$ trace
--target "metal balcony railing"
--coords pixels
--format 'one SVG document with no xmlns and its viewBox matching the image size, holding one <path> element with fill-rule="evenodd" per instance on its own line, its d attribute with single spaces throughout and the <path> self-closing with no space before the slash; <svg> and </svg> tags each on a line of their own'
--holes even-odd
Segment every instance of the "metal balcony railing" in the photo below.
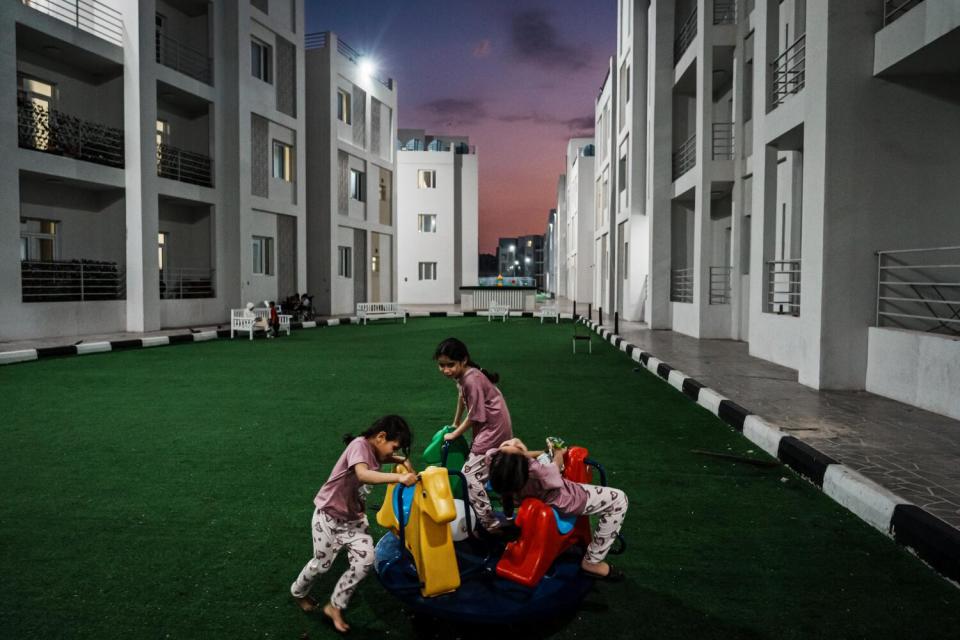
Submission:
<svg viewBox="0 0 960 640">
<path fill-rule="evenodd" d="M 731 293 L 731 281 L 732 267 L 728 266 L 712 266 L 710 269 L 710 283 L 709 304 L 716 305 L 729 304 Z"/>
<path fill-rule="evenodd" d="M 329 32 L 315 32 L 305 34 L 305 49 L 309 50 L 325 48 L 328 46 L 329 38 Z M 351 47 L 351 46 L 338 37 L 337 42 L 337 52 L 354 63 L 359 65 L 364 58 L 364 56 Z M 380 83 L 389 89 L 393 89 L 393 82 L 391 78 L 384 78 L 376 74 L 371 76 Z"/>
<path fill-rule="evenodd" d="M 883 26 L 887 25 L 901 17 L 911 9 L 921 3 L 924 0 L 881 0 L 883 11 Z"/>
<path fill-rule="evenodd" d="M 927 249 L 878 251 L 876 326 L 892 326 L 912 330 L 951 335 L 960 335 L 960 245 Z"/>
<path fill-rule="evenodd" d="M 804 88 L 805 84 L 805 34 L 802 35 L 780 55 L 776 59 L 772 64 L 773 70 L 772 95 L 772 106 L 776 107 L 783 103 L 789 95 L 796 94 Z"/>
<path fill-rule="evenodd" d="M 694 286 L 695 280 L 693 268 L 671 269 L 671 279 L 670 298 L 671 302 L 689 303 L 693 303 Z"/>
<path fill-rule="evenodd" d="M 86 121 L 28 100 L 21 96 L 18 100 L 18 143 L 20 147 L 120 168 L 124 167 L 124 132 L 120 129 Z"/>
<path fill-rule="evenodd" d="M 717 25 L 736 24 L 736 0 L 714 0 L 713 13 L 713 24 Z"/>
<path fill-rule="evenodd" d="M 712 128 L 712 156 L 713 160 L 732 160 L 734 156 L 734 123 L 730 122 L 713 123 Z"/>
<path fill-rule="evenodd" d="M 190 47 L 166 35 L 156 33 L 156 62 L 180 72 L 190 77 L 210 85 L 212 84 L 212 59 L 204 53 Z"/>
<path fill-rule="evenodd" d="M 681 25 L 676 37 L 674 49 L 675 59 L 675 63 L 678 62 L 697 35 L 697 10 L 695 6 L 694 8 Z"/>
<path fill-rule="evenodd" d="M 125 299 L 125 271 L 123 267 L 114 262 L 108 262 L 88 260 L 75 260 L 71 261 L 21 261 L 22 302 L 96 301 Z"/>
<path fill-rule="evenodd" d="M 215 270 L 211 269 L 187 268 L 180 269 L 165 269 L 160 271 L 159 289 L 160 299 L 190 299 L 215 298 Z"/>
<path fill-rule="evenodd" d="M 672 155 L 672 160 L 673 180 L 676 180 L 695 166 L 696 166 L 696 134 L 694 133 L 675 150 Z"/>
<path fill-rule="evenodd" d="M 801 260 L 780 260 L 778 261 L 767 261 L 766 286 L 766 301 L 765 310 L 770 313 L 796 316 L 800 316 L 801 274 Z"/>
<path fill-rule="evenodd" d="M 158 176 L 192 184 L 210 187 L 212 183 L 212 161 L 210 157 L 197 153 L 188 151 L 166 144 L 158 144 L 157 149 L 157 170 Z"/>
<path fill-rule="evenodd" d="M 20 0 L 22 4 L 118 46 L 122 46 L 124 32 L 121 13 L 115 9 L 97 0 Z"/>
</svg>

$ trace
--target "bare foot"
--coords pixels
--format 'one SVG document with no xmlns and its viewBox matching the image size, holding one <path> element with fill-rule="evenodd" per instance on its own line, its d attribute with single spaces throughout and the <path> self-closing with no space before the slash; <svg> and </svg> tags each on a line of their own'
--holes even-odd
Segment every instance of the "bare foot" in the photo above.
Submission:
<svg viewBox="0 0 960 640">
<path fill-rule="evenodd" d="M 310 613 L 314 611 L 318 608 L 318 604 L 309 596 L 299 597 L 294 596 L 294 599 L 298 606 L 305 612 Z"/>
<path fill-rule="evenodd" d="M 343 616 L 342 610 L 332 605 L 332 603 L 328 603 L 323 608 L 323 612 L 332 622 L 336 630 L 341 633 L 346 633 L 350 628 Z"/>
<path fill-rule="evenodd" d="M 584 572 L 598 576 L 603 577 L 607 576 L 610 572 L 610 568 L 609 564 L 605 562 L 595 563 L 591 563 L 584 560 L 581 563 L 581 568 Z"/>
</svg>

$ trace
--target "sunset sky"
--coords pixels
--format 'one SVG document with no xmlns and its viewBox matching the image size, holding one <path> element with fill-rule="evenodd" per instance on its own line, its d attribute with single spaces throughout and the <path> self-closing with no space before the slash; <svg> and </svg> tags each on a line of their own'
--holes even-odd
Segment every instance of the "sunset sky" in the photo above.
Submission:
<svg viewBox="0 0 960 640">
<path fill-rule="evenodd" d="M 494 253 L 498 237 L 544 232 L 548 211 L 556 206 L 557 178 L 563 172 L 566 142 L 571 136 L 592 135 L 594 103 L 616 43 L 616 0 L 305 0 L 306 32 L 333 31 L 356 50 L 375 57 L 381 74 L 398 82 L 398 127 L 426 129 L 429 133 L 467 135 L 478 150 L 479 168 L 480 252 Z"/>
</svg>

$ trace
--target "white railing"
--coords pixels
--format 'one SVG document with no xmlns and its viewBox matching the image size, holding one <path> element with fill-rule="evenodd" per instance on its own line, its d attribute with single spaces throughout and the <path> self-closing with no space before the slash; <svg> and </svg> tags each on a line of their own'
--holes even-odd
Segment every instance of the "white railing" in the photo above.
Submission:
<svg viewBox="0 0 960 640">
<path fill-rule="evenodd" d="M 693 303 L 695 277 L 693 268 L 682 268 L 671 270 L 671 279 L 670 298 L 671 302 L 689 303 Z"/>
<path fill-rule="evenodd" d="M 734 123 L 730 122 L 719 122 L 712 125 L 712 156 L 713 160 L 732 160 L 734 156 Z"/>
<path fill-rule="evenodd" d="M 878 251 L 876 321 L 876 326 L 890 326 L 926 332 L 960 335 L 960 245 L 925 249 Z"/>
<path fill-rule="evenodd" d="M 122 265 L 112 262 L 105 262 L 89 260 L 75 261 L 21 261 L 22 302 L 96 301 L 101 300 L 125 300 L 125 271 Z"/>
<path fill-rule="evenodd" d="M 800 316 L 801 286 L 801 260 L 776 260 L 767 262 L 766 294 L 766 312 L 779 314 L 796 316 Z"/>
<path fill-rule="evenodd" d="M 696 5 L 681 25 L 676 37 L 674 50 L 675 58 L 675 62 L 678 62 L 697 35 L 697 14 Z"/>
<path fill-rule="evenodd" d="M 802 35 L 781 54 L 776 59 L 772 64 L 773 68 L 772 97 L 772 106 L 775 107 L 783 103 L 789 95 L 796 94 L 805 87 L 805 34 Z"/>
<path fill-rule="evenodd" d="M 696 134 L 694 133 L 675 150 L 672 155 L 672 163 L 673 179 L 676 180 L 691 169 L 696 166 Z"/>
<path fill-rule="evenodd" d="M 492 303 L 506 306 L 515 311 L 533 311 L 535 307 L 536 287 L 513 287 L 506 286 L 502 287 L 460 287 L 461 305 L 464 311 L 487 311 Z"/>
<path fill-rule="evenodd" d="M 215 298 L 215 270 L 211 269 L 189 268 L 180 269 L 165 269 L 160 271 L 159 290 L 161 299 L 188 299 Z"/>
<path fill-rule="evenodd" d="M 732 267 L 728 266 L 712 266 L 710 269 L 710 285 L 709 304 L 715 305 L 730 304 L 731 282 Z"/>
<path fill-rule="evenodd" d="M 192 48 L 168 36 L 157 32 L 156 36 L 156 61 L 161 64 L 207 84 L 212 84 L 212 59 L 205 53 Z"/>
<path fill-rule="evenodd" d="M 89 33 L 118 46 L 123 46 L 123 26 L 121 13 L 97 0 L 21 0 L 22 4 Z"/>
<path fill-rule="evenodd" d="M 165 143 L 157 144 L 157 175 L 161 177 L 203 186 L 212 186 L 212 159 L 205 155 L 181 149 Z"/>
</svg>

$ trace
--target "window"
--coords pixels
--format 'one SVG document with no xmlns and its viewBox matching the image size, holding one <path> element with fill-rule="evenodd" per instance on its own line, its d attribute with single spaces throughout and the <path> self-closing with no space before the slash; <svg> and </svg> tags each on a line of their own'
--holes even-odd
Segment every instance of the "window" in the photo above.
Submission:
<svg viewBox="0 0 960 640">
<path fill-rule="evenodd" d="M 168 242 L 168 232 L 158 232 L 158 267 L 161 272 L 164 270 L 167 260 L 166 258 Z"/>
<path fill-rule="evenodd" d="M 387 187 L 385 179 L 381 176 L 379 183 L 379 199 L 381 202 L 385 202 L 388 200 L 388 196 Z"/>
<path fill-rule="evenodd" d="M 436 188 L 436 171 L 430 170 L 418 170 L 418 189 L 432 189 Z"/>
<path fill-rule="evenodd" d="M 626 154 L 620 157 L 618 164 L 618 191 L 622 193 L 627 189 L 627 159 Z"/>
<path fill-rule="evenodd" d="M 20 256 L 22 261 L 54 261 L 57 257 L 56 237 L 58 224 L 56 221 L 26 218 L 20 220 L 21 231 L 20 236 Z"/>
<path fill-rule="evenodd" d="M 625 241 L 623 245 L 623 279 L 625 280 L 629 279 L 629 242 Z"/>
<path fill-rule="evenodd" d="M 350 171 L 350 188 L 351 198 L 358 201 L 363 202 L 365 201 L 365 175 L 363 172 L 352 169 Z"/>
<path fill-rule="evenodd" d="M 293 182 L 293 146 L 279 141 L 273 140 L 273 162 L 272 177 L 280 179 L 289 182 Z"/>
<path fill-rule="evenodd" d="M 338 89 L 337 94 L 337 119 L 348 125 L 350 125 L 352 121 L 351 116 L 351 94 L 341 89 Z"/>
<path fill-rule="evenodd" d="M 32 77 L 18 74 L 20 96 L 30 108 L 25 119 L 21 114 L 21 141 L 28 131 L 32 148 L 43 150 L 48 149 L 50 141 L 50 111 L 53 107 L 56 91 L 55 85 Z"/>
<path fill-rule="evenodd" d="M 419 281 L 430 280 L 437 280 L 437 262 L 419 262 Z"/>
<path fill-rule="evenodd" d="M 256 38 L 251 38 L 251 63 L 252 75 L 255 77 L 272 84 L 273 80 L 272 75 L 272 47 Z"/>
<path fill-rule="evenodd" d="M 352 278 L 352 248 L 345 246 L 338 246 L 338 276 L 346 278 Z"/>
<path fill-rule="evenodd" d="M 273 275 L 273 238 L 258 236 L 252 236 L 252 242 L 253 274 L 262 275 Z"/>
<path fill-rule="evenodd" d="M 418 231 L 422 233 L 436 233 L 436 214 L 418 214 Z"/>
</svg>

